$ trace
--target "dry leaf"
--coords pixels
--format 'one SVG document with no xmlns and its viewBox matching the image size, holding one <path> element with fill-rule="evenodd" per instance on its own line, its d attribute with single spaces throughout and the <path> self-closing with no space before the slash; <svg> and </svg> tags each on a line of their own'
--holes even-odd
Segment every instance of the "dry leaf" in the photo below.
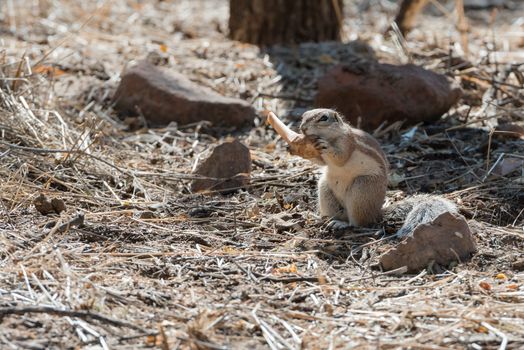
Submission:
<svg viewBox="0 0 524 350">
<path fill-rule="evenodd" d="M 483 281 L 482 280 L 479 284 L 480 287 L 485 290 L 490 291 L 492 287 L 491 286 L 488 282 Z"/>
<path fill-rule="evenodd" d="M 325 275 L 320 275 L 320 273 L 317 277 L 318 279 L 318 283 L 321 285 L 325 285 L 327 282 Z"/>
<path fill-rule="evenodd" d="M 273 192 L 265 192 L 261 197 L 262 199 L 267 200 L 273 199 L 275 197 Z"/>
<path fill-rule="evenodd" d="M 321 63 L 326 64 L 331 64 L 335 62 L 334 58 L 331 56 L 327 54 L 321 54 L 318 58 Z"/>
<path fill-rule="evenodd" d="M 293 262 L 291 265 L 286 266 L 273 269 L 273 273 L 279 274 L 284 273 L 297 273 L 297 271 L 298 271 L 296 266 Z"/>
<path fill-rule="evenodd" d="M 272 142 L 265 145 L 264 150 L 267 153 L 273 153 L 276 147 L 276 144 L 273 142 Z"/>
<path fill-rule="evenodd" d="M 328 303 L 327 303 L 323 305 L 324 309 L 324 310 L 330 317 L 333 316 L 334 310 L 334 309 L 333 305 L 332 305 Z"/>
<path fill-rule="evenodd" d="M 258 217 L 260 215 L 261 211 L 259 206 L 255 204 L 255 205 L 250 208 L 247 209 L 247 214 L 250 219 L 254 219 Z"/>
<path fill-rule="evenodd" d="M 239 250 L 231 246 L 224 246 L 222 249 L 222 250 L 224 253 L 232 255 L 239 254 L 240 252 Z"/>
<path fill-rule="evenodd" d="M 132 7 L 134 11 L 141 11 L 144 6 L 144 4 L 140 3 L 131 3 L 131 7 Z"/>
<path fill-rule="evenodd" d="M 189 217 L 187 214 L 183 213 L 181 214 L 175 215 L 174 218 L 175 221 L 182 221 L 180 222 L 186 221 L 190 218 Z"/>
<path fill-rule="evenodd" d="M 33 73 L 41 74 L 45 74 L 49 76 L 56 76 L 54 77 L 60 76 L 65 74 L 65 71 L 55 67 L 47 65 L 39 65 L 33 68 Z"/>
<path fill-rule="evenodd" d="M 156 345 L 156 336 L 154 335 L 149 335 L 147 336 L 145 341 L 146 345 L 151 347 Z"/>
<path fill-rule="evenodd" d="M 500 273 L 496 275 L 496 279 L 503 280 L 507 279 L 507 277 L 504 273 Z"/>
<path fill-rule="evenodd" d="M 476 328 L 475 331 L 479 333 L 483 333 L 485 334 L 489 333 L 489 332 L 487 328 L 483 326 L 480 326 Z"/>
</svg>

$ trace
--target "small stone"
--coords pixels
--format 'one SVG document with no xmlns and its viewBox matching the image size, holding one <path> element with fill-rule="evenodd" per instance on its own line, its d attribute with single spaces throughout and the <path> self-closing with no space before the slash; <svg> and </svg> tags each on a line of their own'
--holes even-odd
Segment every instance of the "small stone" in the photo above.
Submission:
<svg viewBox="0 0 524 350">
<path fill-rule="evenodd" d="M 142 211 L 139 216 L 140 219 L 154 219 L 156 217 L 155 213 L 151 211 L 145 210 L 146 211 Z"/>
<path fill-rule="evenodd" d="M 213 214 L 213 209 L 209 207 L 194 207 L 196 208 L 192 208 L 188 211 L 188 215 L 191 217 L 196 218 L 205 218 L 211 216 L 212 212 Z"/>
<path fill-rule="evenodd" d="M 516 271 L 524 271 L 524 258 L 520 258 L 522 259 L 518 259 L 512 263 L 512 269 Z"/>
<path fill-rule="evenodd" d="M 501 124 L 496 127 L 496 131 L 500 131 L 499 132 L 494 135 L 500 138 L 514 138 L 524 140 L 524 123 L 513 123 L 509 122 L 511 123 L 505 123 Z"/>
<path fill-rule="evenodd" d="M 319 90 L 315 100 L 315 107 L 333 108 L 342 113 L 350 123 L 356 126 L 361 116 L 361 127 L 366 130 L 373 130 L 386 121 L 390 124 L 396 121 L 405 120 L 407 124 L 415 124 L 420 122 L 435 121 L 448 111 L 461 97 L 462 91 L 456 83 L 449 81 L 447 77 L 411 64 L 399 66 L 368 61 L 367 65 L 361 64 L 357 66 L 341 65 L 336 66 L 329 71 L 318 82 Z"/>
<path fill-rule="evenodd" d="M 66 206 L 63 200 L 58 198 L 54 198 L 51 200 L 51 204 L 54 210 L 57 214 L 60 214 L 61 212 L 66 210 Z"/>
<path fill-rule="evenodd" d="M 302 215 L 298 213 L 294 213 L 280 212 L 282 213 L 273 214 L 262 220 L 262 225 L 270 227 L 275 227 L 278 232 L 281 232 L 291 230 L 298 231 L 304 227 L 305 221 Z"/>
<path fill-rule="evenodd" d="M 238 99 L 225 97 L 208 88 L 197 84 L 191 81 L 183 75 L 164 68 L 158 67 L 146 62 L 141 62 L 125 71 L 114 97 L 115 109 L 124 116 L 135 115 L 143 115 L 148 122 L 150 126 L 165 126 L 172 122 L 176 122 L 180 124 L 188 124 L 203 121 L 210 121 L 214 126 L 241 127 L 252 125 L 256 113 L 253 108 L 248 102 Z"/>
<path fill-rule="evenodd" d="M 494 168 L 492 173 L 501 176 L 505 176 L 517 170 L 520 172 L 524 169 L 524 159 L 520 158 L 516 158 L 508 157 L 500 160 Z"/>
<path fill-rule="evenodd" d="M 44 215 L 48 215 L 52 213 L 56 213 L 59 214 L 66 209 L 64 201 L 58 198 L 54 198 L 50 201 L 44 194 L 40 194 L 37 198 L 34 199 L 33 204 L 38 212 Z"/>
<path fill-rule="evenodd" d="M 414 230 L 413 235 L 400 242 L 397 246 L 388 251 L 380 257 L 380 264 L 383 270 L 389 271 L 406 266 L 408 273 L 417 273 L 434 263 L 443 266 L 448 266 L 454 262 L 462 262 L 468 259 L 473 253 L 477 251 L 475 242 L 469 227 L 465 219 L 461 215 L 445 212 L 439 216 L 429 224 L 421 224 Z"/>
<path fill-rule="evenodd" d="M 203 177 L 193 180 L 191 188 L 193 192 L 212 191 L 217 191 L 223 194 L 236 191 L 236 190 L 245 186 L 249 183 L 251 170 L 251 157 L 249 149 L 237 140 L 230 142 L 225 142 L 215 147 L 209 156 L 198 165 L 194 173 Z"/>
</svg>

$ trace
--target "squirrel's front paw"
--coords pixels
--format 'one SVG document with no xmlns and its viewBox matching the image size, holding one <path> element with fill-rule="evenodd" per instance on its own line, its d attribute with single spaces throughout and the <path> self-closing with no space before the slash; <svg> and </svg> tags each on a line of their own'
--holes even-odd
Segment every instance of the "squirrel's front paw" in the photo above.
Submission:
<svg viewBox="0 0 524 350">
<path fill-rule="evenodd" d="M 329 143 L 323 139 L 321 138 L 316 137 L 312 139 L 312 143 L 316 150 L 317 149 L 321 153 L 325 151 L 329 148 Z"/>
</svg>

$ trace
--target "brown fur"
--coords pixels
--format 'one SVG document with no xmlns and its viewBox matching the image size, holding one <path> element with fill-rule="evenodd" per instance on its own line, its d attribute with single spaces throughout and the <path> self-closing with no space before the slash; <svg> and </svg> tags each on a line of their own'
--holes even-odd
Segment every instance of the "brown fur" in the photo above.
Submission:
<svg viewBox="0 0 524 350">
<path fill-rule="evenodd" d="M 370 135 L 363 131 L 350 127 L 337 112 L 327 109 L 315 109 L 304 113 L 301 128 L 303 133 L 314 140 L 321 156 L 315 161 L 325 167 L 318 184 L 319 208 L 321 216 L 326 216 L 337 221 L 344 221 L 354 226 L 365 226 L 378 222 L 382 215 L 382 209 L 387 187 L 387 173 L 389 164 L 378 142 Z M 386 217 L 396 211 L 406 218 L 402 228 L 397 232 L 397 236 L 402 237 L 410 234 L 421 223 L 427 223 L 434 219 L 443 212 L 457 212 L 456 205 L 446 199 L 433 196 L 415 196 L 397 205 L 386 209 Z"/>
<path fill-rule="evenodd" d="M 364 152 L 374 159 L 379 163 L 383 165 L 385 172 L 389 167 L 389 163 L 377 140 L 369 134 L 361 130 L 352 128 L 352 133 L 355 137 L 355 139 L 363 143 L 365 143 L 373 149 L 371 150 L 364 149 Z"/>
<path fill-rule="evenodd" d="M 349 222 L 357 226 L 366 226 L 378 222 L 382 216 L 382 206 L 386 195 L 387 183 L 386 179 L 379 176 L 360 176 L 355 179 L 349 191 L 345 205 L 347 209 L 349 218 Z"/>
<path fill-rule="evenodd" d="M 326 217 L 334 218 L 340 220 L 347 221 L 348 219 L 347 213 L 344 208 L 338 200 L 334 195 L 332 191 L 329 187 L 327 181 L 321 178 L 319 181 L 318 188 L 319 208 L 321 216 Z"/>
<path fill-rule="evenodd" d="M 386 157 L 377 141 L 370 135 L 349 125 L 334 111 L 325 109 L 318 109 L 304 113 L 301 129 L 303 133 L 316 139 L 321 156 L 317 163 L 326 166 L 324 172 L 319 181 L 318 190 L 320 215 L 348 222 L 351 226 L 366 226 L 376 222 L 381 218 L 381 210 L 385 197 L 387 182 L 387 175 L 388 163 Z"/>
</svg>

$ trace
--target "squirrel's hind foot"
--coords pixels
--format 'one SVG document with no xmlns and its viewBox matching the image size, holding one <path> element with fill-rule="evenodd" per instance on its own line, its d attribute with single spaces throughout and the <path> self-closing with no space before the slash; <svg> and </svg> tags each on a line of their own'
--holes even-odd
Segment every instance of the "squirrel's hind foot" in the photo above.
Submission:
<svg viewBox="0 0 524 350">
<path fill-rule="evenodd" d="M 352 226 L 346 221 L 345 221 L 337 219 L 330 219 L 325 227 L 329 230 L 337 232 L 337 231 L 341 231 L 349 229 Z"/>
</svg>

